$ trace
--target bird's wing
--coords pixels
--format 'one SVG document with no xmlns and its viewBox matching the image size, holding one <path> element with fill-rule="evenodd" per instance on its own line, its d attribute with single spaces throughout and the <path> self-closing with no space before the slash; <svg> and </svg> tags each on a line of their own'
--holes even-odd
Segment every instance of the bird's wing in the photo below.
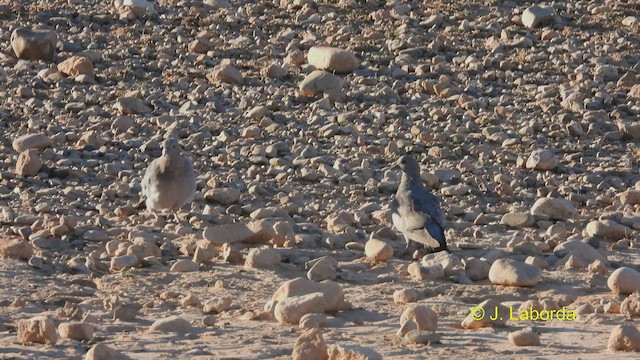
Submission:
<svg viewBox="0 0 640 360">
<path fill-rule="evenodd" d="M 157 159 L 154 159 L 149 165 L 145 171 L 145 173 L 141 182 L 142 192 L 142 194 L 146 197 L 148 197 L 148 193 L 151 187 L 151 180 L 157 178 L 157 174 L 158 170 L 157 165 Z"/>
<path fill-rule="evenodd" d="M 414 227 L 408 227 L 408 230 L 418 230 L 425 229 L 431 237 L 444 246 L 446 241 L 444 233 L 444 214 L 441 208 L 439 199 L 434 195 L 430 193 L 423 188 L 418 189 L 412 189 L 410 198 L 411 200 L 411 210 L 412 216 L 416 221 L 411 224 Z M 417 222 L 418 219 L 422 219 L 422 225 Z"/>
</svg>

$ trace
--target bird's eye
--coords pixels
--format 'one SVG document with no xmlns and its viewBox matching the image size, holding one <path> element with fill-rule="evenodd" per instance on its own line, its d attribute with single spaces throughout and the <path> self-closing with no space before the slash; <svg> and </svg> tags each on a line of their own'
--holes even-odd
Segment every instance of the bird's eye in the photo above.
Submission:
<svg viewBox="0 0 640 360">
<path fill-rule="evenodd" d="M 406 159 L 402 159 L 401 162 L 401 164 L 406 164 Z"/>
</svg>

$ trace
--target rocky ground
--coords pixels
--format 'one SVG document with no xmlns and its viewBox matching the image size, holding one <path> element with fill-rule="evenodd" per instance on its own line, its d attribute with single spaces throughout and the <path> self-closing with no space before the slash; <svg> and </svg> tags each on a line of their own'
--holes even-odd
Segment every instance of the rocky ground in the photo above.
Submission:
<svg viewBox="0 0 640 360">
<path fill-rule="evenodd" d="M 640 7 L 637 2 L 591 1 L 546 3 L 483 1 L 263 1 L 72 0 L 4 2 L 0 7 L 0 230 L 0 359 L 84 358 L 89 359 L 293 359 L 548 358 L 579 354 L 579 358 L 636 358 L 640 347 L 640 208 L 640 118 Z M 406 252 L 403 237 L 392 228 L 389 203 L 401 177 L 391 166 L 404 153 L 420 161 L 424 184 L 442 198 L 451 253 L 423 254 L 415 243 Z M 160 155 L 161 142 L 175 136 L 194 165 L 198 180 L 195 200 L 181 209 L 181 222 L 151 216 L 140 201 L 140 181 L 149 162 Z M 563 309 L 574 313 L 576 319 L 544 321 L 519 318 L 519 310 L 549 311 Z M 501 320 L 473 319 L 479 308 L 506 316 Z M 518 319 L 507 319 L 510 308 Z"/>
</svg>

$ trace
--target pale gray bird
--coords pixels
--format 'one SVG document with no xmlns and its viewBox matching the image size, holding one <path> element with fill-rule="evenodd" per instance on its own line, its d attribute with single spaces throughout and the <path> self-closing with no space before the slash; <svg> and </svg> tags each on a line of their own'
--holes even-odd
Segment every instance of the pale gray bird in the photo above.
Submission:
<svg viewBox="0 0 640 360">
<path fill-rule="evenodd" d="M 428 191 L 422 184 L 419 165 L 416 160 L 406 155 L 399 158 L 397 164 L 403 172 L 400 184 L 391 205 L 393 225 L 404 235 L 408 247 L 411 240 L 424 244 L 429 252 L 449 251 L 444 232 L 444 215 L 440 205 L 439 198 Z"/>
<path fill-rule="evenodd" d="M 146 208 L 157 217 L 156 211 L 166 209 L 170 210 L 174 214 L 174 218 L 178 221 L 177 211 L 186 203 L 193 200 L 196 188 L 196 178 L 191 160 L 187 157 L 182 155 L 180 146 L 174 138 L 169 138 L 164 141 L 162 145 L 163 150 L 162 155 L 158 158 L 153 160 L 148 167 L 142 180 L 142 193 L 146 200 Z"/>
</svg>

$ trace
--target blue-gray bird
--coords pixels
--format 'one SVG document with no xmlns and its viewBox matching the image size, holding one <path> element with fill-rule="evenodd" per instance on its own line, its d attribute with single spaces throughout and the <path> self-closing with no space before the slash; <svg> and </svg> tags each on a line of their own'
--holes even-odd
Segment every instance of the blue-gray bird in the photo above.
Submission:
<svg viewBox="0 0 640 360">
<path fill-rule="evenodd" d="M 444 215 L 440 205 L 439 198 L 428 191 L 422 184 L 419 166 L 416 160 L 406 155 L 399 158 L 397 164 L 403 172 L 400 184 L 391 205 L 393 225 L 404 235 L 408 247 L 411 240 L 424 244 L 428 252 L 449 251 L 444 232 Z"/>
<path fill-rule="evenodd" d="M 181 154 L 181 149 L 179 144 L 175 138 L 169 138 L 162 143 L 163 150 L 162 156 L 152 161 L 146 170 L 142 182 L 142 193 L 146 200 L 147 209 L 157 218 L 156 211 L 167 209 L 172 212 L 176 221 L 179 221 L 177 213 L 184 204 L 192 201 L 196 190 L 196 178 L 191 160 L 187 157 Z"/>
</svg>

